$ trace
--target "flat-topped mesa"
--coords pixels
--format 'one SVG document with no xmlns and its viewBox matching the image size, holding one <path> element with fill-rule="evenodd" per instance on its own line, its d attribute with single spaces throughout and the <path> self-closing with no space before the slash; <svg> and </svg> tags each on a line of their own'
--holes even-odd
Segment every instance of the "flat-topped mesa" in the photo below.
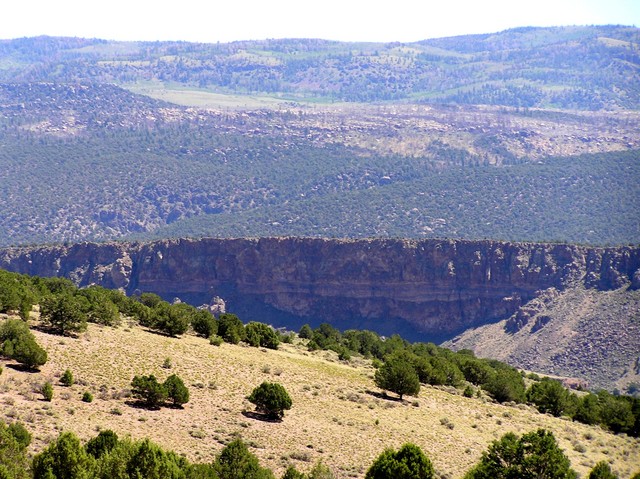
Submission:
<svg viewBox="0 0 640 479">
<path fill-rule="evenodd" d="M 521 306 L 549 288 L 560 290 L 578 284 L 603 290 L 640 286 L 640 249 L 636 247 L 595 248 L 563 244 L 511 243 L 492 241 L 423 240 L 414 241 L 383 239 L 361 240 L 338 240 L 303 238 L 262 238 L 258 239 L 191 239 L 165 240 L 149 243 L 84 243 L 67 246 L 25 247 L 0 250 L 0 268 L 35 275 L 68 277 L 81 286 L 92 284 L 133 292 L 154 292 L 169 300 L 178 297 L 197 305 L 208 302 L 216 295 L 225 299 L 228 310 L 239 314 L 245 320 L 257 320 L 295 327 L 305 323 L 329 322 L 342 329 L 352 327 L 373 329 L 385 334 L 397 331 L 412 338 L 439 339 L 449 337 L 468 328 L 510 317 Z"/>
</svg>

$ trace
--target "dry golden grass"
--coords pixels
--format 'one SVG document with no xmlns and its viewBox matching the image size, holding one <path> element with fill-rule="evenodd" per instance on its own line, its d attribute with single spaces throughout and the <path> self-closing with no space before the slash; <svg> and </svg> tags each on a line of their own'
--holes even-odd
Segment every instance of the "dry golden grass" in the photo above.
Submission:
<svg viewBox="0 0 640 479">
<path fill-rule="evenodd" d="M 607 460 L 624 479 L 640 469 L 640 441 L 624 436 L 615 436 L 600 429 L 539 414 L 529 407 L 496 405 L 481 399 L 467 399 L 455 392 L 424 386 L 418 398 L 410 398 L 402 403 L 377 397 L 372 368 L 365 360 L 340 363 L 335 354 L 326 352 L 309 353 L 299 346 L 284 344 L 276 351 L 224 344 L 218 348 L 197 337 L 168 338 L 131 325 L 113 329 L 89 325 L 89 330 L 78 338 L 65 338 L 34 331 L 38 341 L 48 351 L 49 361 L 38 373 L 29 373 L 6 366 L 0 378 L 0 420 L 22 420 L 34 436 L 32 452 L 39 450 L 62 431 L 71 429 L 84 440 L 96 435 L 99 429 L 111 429 L 123 436 L 146 437 L 195 461 L 210 461 L 235 434 L 241 435 L 264 465 L 280 476 L 287 465 L 293 462 L 299 470 L 308 470 L 318 459 L 331 467 L 338 478 L 362 477 L 373 460 L 386 447 L 397 447 L 408 441 L 418 444 L 429 456 L 441 477 L 459 477 L 475 463 L 491 441 L 510 431 L 520 434 L 542 427 L 552 430 L 574 467 L 583 477 L 597 461 Z M 164 408 L 152 411 L 133 407 L 123 395 L 135 374 L 154 374 L 162 381 L 172 372 L 182 377 L 190 389 L 191 401 L 182 409 Z M 284 384 L 292 397 L 293 406 L 281 423 L 264 422 L 242 414 L 254 408 L 245 398 L 253 388 L 266 379 Z M 52 403 L 43 402 L 38 387 L 47 380 L 55 386 Z M 68 388 L 59 385 L 59 377 L 68 367 L 73 373 L 77 383 Z M 91 391 L 95 397 L 93 403 L 83 403 L 81 398 L 84 391 Z M 168 357 L 172 368 L 162 368 Z"/>
<path fill-rule="evenodd" d="M 134 84 L 127 87 L 132 92 L 148 96 L 152 98 L 188 107 L 206 108 L 275 108 L 287 102 L 286 100 L 264 95 L 238 95 L 217 93 L 199 89 L 168 85 L 155 82 L 150 82 L 146 84 Z"/>
</svg>

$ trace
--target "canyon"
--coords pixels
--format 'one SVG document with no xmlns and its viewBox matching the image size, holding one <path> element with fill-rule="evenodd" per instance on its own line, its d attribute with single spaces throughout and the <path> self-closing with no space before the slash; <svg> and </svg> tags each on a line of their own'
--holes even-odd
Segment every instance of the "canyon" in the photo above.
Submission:
<svg viewBox="0 0 640 479">
<path fill-rule="evenodd" d="M 183 239 L 141 243 L 80 243 L 71 245 L 7 248 L 0 250 L 0 267 L 11 271 L 34 275 L 68 277 L 81 287 L 93 284 L 122 290 L 128 294 L 152 291 L 169 300 L 176 298 L 198 305 L 209 302 L 216 296 L 224 298 L 228 310 L 258 321 L 268 310 L 277 325 L 278 313 L 289 322 L 295 319 L 297 324 L 327 322 L 342 328 L 359 323 L 380 331 L 413 330 L 411 336 L 432 339 L 450 337 L 467 329 L 507 318 L 550 287 L 560 291 L 578 285 L 599 290 L 637 289 L 640 281 L 640 249 L 633 247 L 598 248 L 561 244 L 509 243 L 494 241 L 416 240 L 340 240 L 293 238 L 261 238 L 257 239 Z"/>
<path fill-rule="evenodd" d="M 483 356 L 502 358 L 520 367 L 566 376 L 580 375 L 593 385 L 622 388 L 640 378 L 637 364 L 640 348 L 640 248 L 629 246 L 602 248 L 566 244 L 514 243 L 496 241 L 359 239 L 273 238 L 203 239 L 182 239 L 132 243 L 116 242 L 5 248 L 0 251 L 0 268 L 29 275 L 67 277 L 80 286 L 96 285 L 119 289 L 129 294 L 153 292 L 170 301 L 178 299 L 196 305 L 219 305 L 222 297 L 227 311 L 238 314 L 243 321 L 259 321 L 295 330 L 308 323 L 314 326 L 327 322 L 342 330 L 351 328 L 370 329 L 386 336 L 397 333 L 410 340 L 442 342 L 455 349 L 468 348 Z"/>
</svg>

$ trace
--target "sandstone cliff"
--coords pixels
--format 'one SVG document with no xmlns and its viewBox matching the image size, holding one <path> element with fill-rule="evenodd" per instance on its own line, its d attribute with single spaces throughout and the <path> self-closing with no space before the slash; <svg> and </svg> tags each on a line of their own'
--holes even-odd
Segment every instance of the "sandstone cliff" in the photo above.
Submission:
<svg viewBox="0 0 640 479">
<path fill-rule="evenodd" d="M 528 316 L 521 308 L 548 290 L 563 291 L 577 286 L 602 291 L 624 288 L 637 289 L 640 285 L 640 249 L 631 247 L 593 248 L 573 245 L 435 240 L 412 241 L 400 240 L 336 240 L 289 238 L 264 238 L 260 239 L 237 239 L 165 240 L 152 243 L 113 243 L 0 249 L 0 268 L 35 275 L 68 277 L 79 285 L 97 284 L 111 288 L 120 288 L 130 294 L 139 291 L 154 292 L 170 300 L 177 297 L 198 305 L 220 295 L 226 302 L 227 310 L 238 313 L 244 320 L 255 319 L 298 328 L 303 323 L 329 322 L 340 328 L 353 327 L 374 329 L 386 334 L 398 331 L 412 339 L 437 340 L 449 338 L 470 328 L 510 318 L 509 326 L 515 332 L 526 324 Z"/>
</svg>

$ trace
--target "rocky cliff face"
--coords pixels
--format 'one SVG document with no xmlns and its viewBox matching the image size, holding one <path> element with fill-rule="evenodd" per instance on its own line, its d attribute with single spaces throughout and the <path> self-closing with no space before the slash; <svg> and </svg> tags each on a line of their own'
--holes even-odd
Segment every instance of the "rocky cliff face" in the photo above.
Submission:
<svg viewBox="0 0 640 479">
<path fill-rule="evenodd" d="M 120 288 L 127 292 L 154 292 L 169 300 L 175 297 L 200 305 L 219 295 L 226 301 L 228 311 L 237 312 L 244 319 L 265 320 L 277 325 L 299 326 L 305 322 L 316 323 L 327 321 L 341 328 L 354 327 L 374 329 L 386 334 L 396 331 L 413 338 L 436 340 L 450 337 L 466 329 L 511 317 L 522 306 L 550 288 L 562 291 L 575 285 L 609 291 L 623 287 L 637 288 L 640 268 L 640 248 L 591 248 L 573 245 L 435 240 L 412 241 L 400 240 L 337 240 L 286 238 L 167 240 L 151 243 L 119 243 L 0 249 L 0 267 L 11 271 L 44 276 L 66 276 L 80 285 L 98 284 L 110 288 Z"/>
</svg>

